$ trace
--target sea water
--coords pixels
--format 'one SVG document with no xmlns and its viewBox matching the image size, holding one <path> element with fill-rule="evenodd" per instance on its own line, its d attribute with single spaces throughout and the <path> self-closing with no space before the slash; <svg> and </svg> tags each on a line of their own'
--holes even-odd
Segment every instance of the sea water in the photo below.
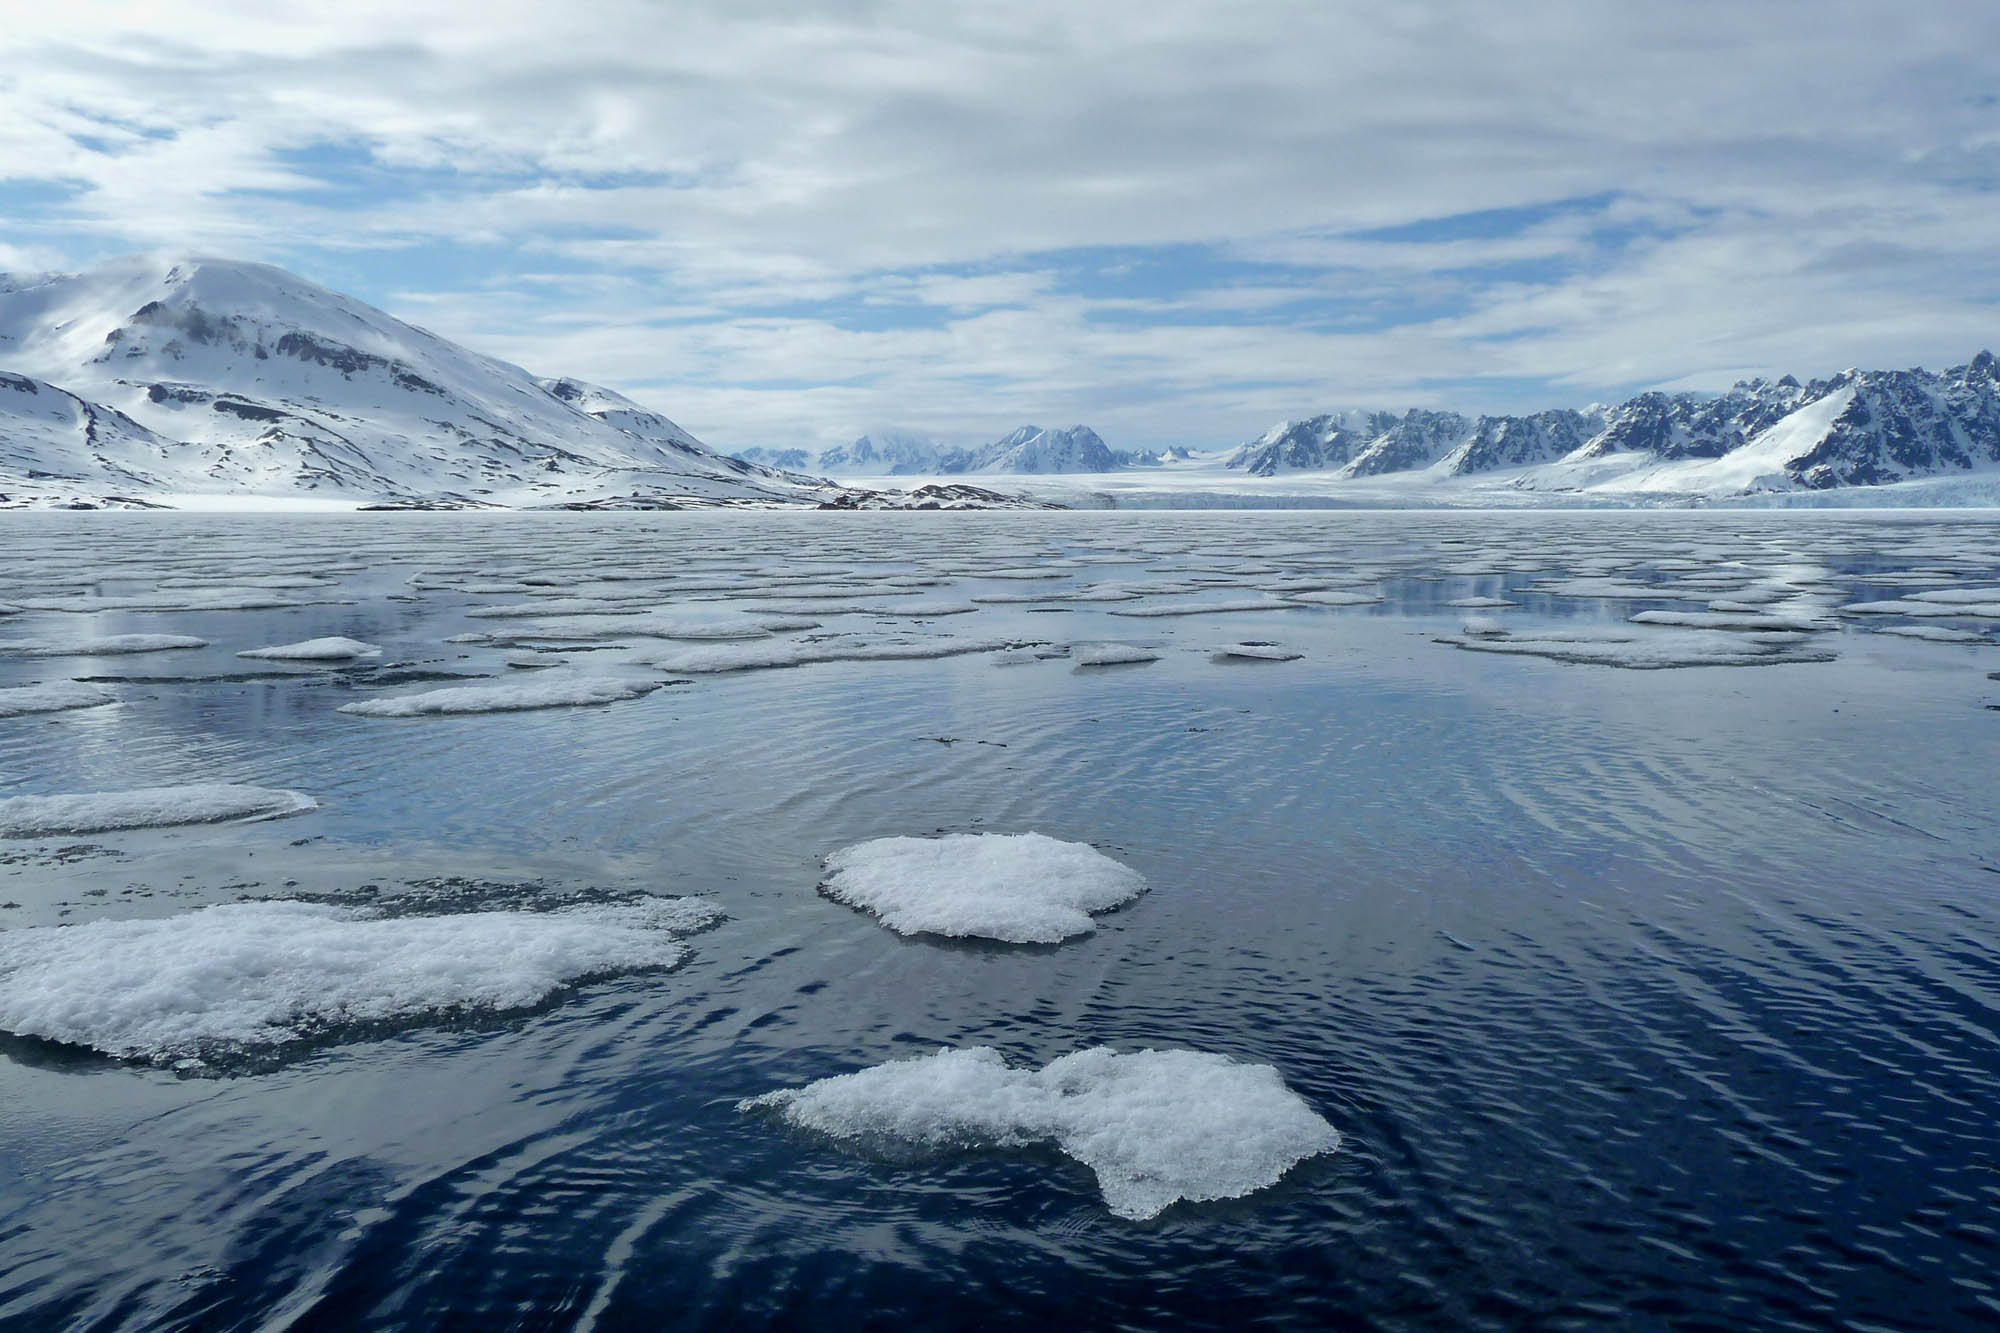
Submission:
<svg viewBox="0 0 2000 1333">
<path fill-rule="evenodd" d="M 0 741 L 0 800 L 238 787 L 301 795 L 275 819 L 181 824 L 163 797 L 158 826 L 0 839 L 0 941 L 88 923 L 163 923 L 157 970 L 124 943 L 116 984 L 97 980 L 98 955 L 37 948 L 36 987 L 180 1042 L 121 1054 L 17 1031 L 0 1037 L 0 1326 L 26 1328 L 596 1328 L 985 1325 L 1970 1327 L 2000 1314 L 2000 924 L 2000 518 L 1974 514 L 740 514 L 5 517 L 0 540 Z M 1080 1051 L 1199 1053 L 1133 1068 L 1261 1067 L 1326 1134 L 1271 1184 L 1122 1217 L 1064 1135 L 828 1134 L 740 1104 L 844 1074 L 982 1048 L 948 1124 L 1012 1124 L 1002 1099 Z M 1090 846 L 1144 877 L 1145 891 L 1060 945 L 900 935 L 820 891 L 829 854 L 875 838 L 1027 832 Z M 534 913 L 575 926 L 658 897 L 700 897 L 722 919 L 618 966 L 586 935 L 510 991 Z M 342 1022 L 307 923 L 326 919 L 369 941 L 408 919 L 398 1004 Z M 280 1041 L 197 1041 L 205 1005 L 250 992 L 310 1016 Z M 236 918 L 281 931 L 202 954 L 203 912 L 243 899 L 305 904 Z M 239 655 L 337 636 L 380 655 L 303 661 Z M 1230 1103 L 1209 1100 L 1198 1139 L 1230 1134 Z M 1227 1095 L 1230 1078 L 1170 1079 Z M 1145 1142 L 1096 1149 L 1143 1162 Z"/>
</svg>

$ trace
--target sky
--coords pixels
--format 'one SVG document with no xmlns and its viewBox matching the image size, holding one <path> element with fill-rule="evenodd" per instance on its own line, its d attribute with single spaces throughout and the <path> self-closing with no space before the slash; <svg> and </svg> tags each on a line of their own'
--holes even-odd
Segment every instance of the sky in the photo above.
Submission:
<svg viewBox="0 0 2000 1333">
<path fill-rule="evenodd" d="M 16 9 L 0 27 L 0 270 L 74 269 L 121 252 L 167 250 L 271 262 L 542 375 L 571 375 L 621 389 L 720 447 L 825 447 L 886 426 L 977 444 L 1024 424 L 1091 424 L 1115 447 L 1233 445 L 1280 420 L 1348 406 L 1515 410 L 1613 400 L 1647 388 L 1718 390 L 1745 376 L 1959 363 L 2000 340 L 2000 6 L 1986 0 L 1677 3 L 1087 0 L 581 3 L 70 3 Z"/>
</svg>

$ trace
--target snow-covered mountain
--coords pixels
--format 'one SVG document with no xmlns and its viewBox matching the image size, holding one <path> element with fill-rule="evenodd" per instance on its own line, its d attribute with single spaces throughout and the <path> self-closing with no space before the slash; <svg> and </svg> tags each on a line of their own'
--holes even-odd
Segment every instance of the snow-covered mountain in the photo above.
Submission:
<svg viewBox="0 0 2000 1333">
<path fill-rule="evenodd" d="M 1980 352 L 1968 363 L 1943 372 L 1850 370 L 1804 384 L 1793 378 L 1743 381 L 1721 396 L 1648 392 L 1616 406 L 1470 418 L 1453 412 L 1337 413 L 1282 423 L 1231 453 L 1223 466 L 1263 478 L 1290 472 L 1325 472 L 1350 480 L 1400 477 L 1437 483 L 1500 474 L 1518 490 L 1622 495 L 1697 496 L 1877 485 L 2000 469 L 2000 375 L 1991 352 Z"/>
<path fill-rule="evenodd" d="M 194 495 L 324 498 L 352 502 L 524 505 L 818 502 L 831 490 L 820 481 L 719 456 L 669 419 L 609 390 L 568 378 L 540 379 L 510 364 L 466 350 L 371 307 L 268 265 L 140 255 L 74 275 L 0 277 L 0 432 L 0 492 L 8 503 L 81 503 Z"/>
<path fill-rule="evenodd" d="M 963 473 L 1053 474 L 1109 472 L 1128 464 L 1129 457 L 1112 452 L 1095 431 L 1082 424 L 1061 431 L 1025 425 L 999 440 L 980 448 L 951 455 L 945 460 L 947 471 Z"/>
<path fill-rule="evenodd" d="M 923 433 L 907 431 L 875 431 L 809 459 L 804 450 L 752 448 L 735 451 L 737 459 L 773 466 L 807 469 L 829 476 L 938 476 L 974 473 L 1055 474 L 1107 472 L 1130 466 L 1158 466 L 1163 460 L 1155 454 L 1134 455 L 1110 449 L 1093 429 L 1079 424 L 1064 430 L 1047 430 L 1029 424 L 990 444 L 970 448 L 942 446 Z"/>
</svg>

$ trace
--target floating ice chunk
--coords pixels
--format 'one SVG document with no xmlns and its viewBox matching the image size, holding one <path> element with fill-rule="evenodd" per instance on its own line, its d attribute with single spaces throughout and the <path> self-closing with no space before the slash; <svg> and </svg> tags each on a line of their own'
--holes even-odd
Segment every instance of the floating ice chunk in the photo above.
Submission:
<svg viewBox="0 0 2000 1333">
<path fill-rule="evenodd" d="M 1147 618 L 1175 617 L 1217 613 L 1229 613 L 1301 610 L 1299 603 L 1309 598 L 1317 598 L 1336 594 L 1298 594 L 1294 599 L 1284 601 L 1267 599 L 1161 605 L 1110 609 L 1107 614 L 1120 617 Z"/>
<path fill-rule="evenodd" d="M 1175 1202 L 1238 1198 L 1272 1185 L 1301 1160 L 1339 1150 L 1341 1136 L 1267 1065 L 1245 1064 L 1208 1052 L 1147 1049 L 1125 1055 L 1104 1047 L 1081 1050 L 1053 1061 L 1040 1071 L 1011 1069 L 992 1047 L 972 1047 L 883 1065 L 742 1101 L 738 1110 L 772 1110 L 796 1126 L 850 1142 L 902 1142 L 933 1149 L 1008 1148 L 1050 1142 L 1094 1172 L 1110 1212 L 1132 1220 L 1151 1218 Z"/>
<path fill-rule="evenodd" d="M 1321 606 L 1340 607 L 1373 604 L 1384 600 L 1383 594 L 1376 591 L 1338 590 L 1313 592 L 1298 592 L 1287 594 L 1287 601 Z"/>
<path fill-rule="evenodd" d="M 1838 608 L 1842 613 L 1853 615 L 1893 614 L 1914 617 L 1961 617 L 2000 618 L 2000 600 L 1964 602 L 1920 601 L 1912 598 L 1847 604 Z"/>
<path fill-rule="evenodd" d="M 197 784 L 121 791 L 0 798 L 0 837 L 29 838 L 103 832 L 140 828 L 276 818 L 318 808 L 314 799 L 297 791 L 225 784 Z"/>
<path fill-rule="evenodd" d="M 165 919 L 112 921 L 0 931 L 0 1030 L 154 1062 L 196 1062 L 225 1052 L 338 1035 L 341 1030 L 471 1011 L 512 1011 L 537 1006 L 568 985 L 621 973 L 672 967 L 687 955 L 679 937 L 714 922 L 719 913 L 700 899 L 654 899 L 552 912 L 491 911 L 448 916 L 384 918 L 362 910 L 281 900 L 212 906 Z"/>
<path fill-rule="evenodd" d="M 926 660 L 959 655 L 997 651 L 1014 645 L 1003 641 L 940 637 L 899 641 L 835 640 L 800 642 L 732 644 L 687 649 L 652 659 L 651 665 L 668 672 L 705 674 L 758 669 L 787 668 L 817 663 L 886 660 Z"/>
<path fill-rule="evenodd" d="M 1095 929 L 1089 913 L 1107 910 L 1137 897 L 1145 888 L 1142 875 L 1084 844 L 1065 842 L 1032 832 L 1017 835 L 963 834 L 934 838 L 894 837 L 869 841 L 837 851 L 825 860 L 830 875 L 820 889 L 837 901 L 873 912 L 887 927 L 900 933 L 986 938 L 1014 943 L 1054 943 Z"/>
<path fill-rule="evenodd" d="M 549 598 L 538 601 L 474 607 L 466 610 L 464 614 L 469 618 L 529 618 L 568 613 L 589 613 L 599 615 L 637 614 L 638 608 L 624 608 L 619 603 L 593 598 Z"/>
<path fill-rule="evenodd" d="M 117 702 L 117 695 L 99 686 L 77 681 L 62 681 L 36 685 L 0 688 L 0 719 L 27 715 L 96 707 Z"/>
<path fill-rule="evenodd" d="M 1097 667 L 1148 663 L 1160 660 L 1160 654 L 1156 651 L 1145 648 L 1119 644 L 1099 644 L 1075 647 L 1073 659 L 1078 667 Z"/>
<path fill-rule="evenodd" d="M 1490 596 L 1469 596 L 1450 600 L 1444 603 L 1447 607 L 1458 609 L 1490 609 L 1514 606 L 1518 604 L 1506 598 Z"/>
<path fill-rule="evenodd" d="M 1730 631 L 1801 631 L 1827 627 L 1821 623 L 1765 612 L 1748 612 L 1721 610 L 1692 611 L 1646 610 L 1629 617 L 1632 623 Z"/>
<path fill-rule="evenodd" d="M 1229 644 L 1219 650 L 1218 657 L 1281 662 L 1301 659 L 1304 655 L 1298 651 L 1285 648 L 1276 644 L 1250 643 Z"/>
<path fill-rule="evenodd" d="M 721 615 L 703 615 L 675 612 L 655 611 L 636 614 L 574 615 L 537 620 L 514 631 L 508 638 L 543 638 L 588 639 L 641 637 L 695 640 L 732 640 L 764 638 L 776 627 L 792 627 L 794 622 L 766 616 L 751 617 L 732 612 Z"/>
<path fill-rule="evenodd" d="M 379 646 L 355 639 L 335 636 L 238 652 L 236 656 L 243 658 L 306 662 L 345 661 L 361 658 L 379 657 L 382 651 Z"/>
<path fill-rule="evenodd" d="M 1831 650 L 1812 647 L 1814 636 L 1796 632 L 1728 632 L 1712 630 L 1659 628 L 1646 630 L 1544 630 L 1531 634 L 1446 638 L 1441 641 L 1465 650 L 1537 656 L 1559 661 L 1637 669 L 1659 669 L 1699 666 L 1745 666 L 1827 662 L 1838 656 Z"/>
<path fill-rule="evenodd" d="M 367 717 L 409 717 L 519 711 L 559 707 L 602 705 L 637 698 L 657 688 L 657 683 L 598 677 L 564 677 L 482 686 L 449 687 L 414 694 L 352 702 L 338 707 L 341 713 Z"/>
<path fill-rule="evenodd" d="M 1979 632 L 1937 626 L 1923 625 L 1902 626 L 1891 625 L 1876 627 L 1874 632 L 1884 634 L 1933 642 L 1954 643 L 1987 643 L 1992 641 Z"/>
<path fill-rule="evenodd" d="M 1466 617 L 1462 624 L 1462 633 L 1473 636 L 1501 636 L 1509 633 L 1508 627 L 1496 617 L 1484 615 Z"/>
<path fill-rule="evenodd" d="M 101 656 L 195 649 L 208 646 L 208 640 L 189 636 L 158 634 L 124 634 L 63 641 L 0 641 L 0 657 L 26 657 Z"/>
</svg>

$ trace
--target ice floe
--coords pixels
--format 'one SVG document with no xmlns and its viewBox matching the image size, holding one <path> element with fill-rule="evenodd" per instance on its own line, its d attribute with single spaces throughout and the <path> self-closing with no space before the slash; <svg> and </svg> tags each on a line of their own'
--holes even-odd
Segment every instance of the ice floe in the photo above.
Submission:
<svg viewBox="0 0 2000 1333">
<path fill-rule="evenodd" d="M 1985 635 L 1974 631 L 1928 625 L 1889 625 L 1875 627 L 1875 633 L 1941 643 L 1985 643 L 1992 642 Z"/>
<path fill-rule="evenodd" d="M 899 933 L 984 938 L 1013 943 L 1054 943 L 1095 929 L 1090 913 L 1108 910 L 1136 898 L 1146 886 L 1142 875 L 1091 847 L 1030 832 L 1019 834 L 959 834 L 933 838 L 893 837 L 864 842 L 835 852 L 826 859 L 827 877 L 820 890 L 833 899 L 874 913 L 887 927 Z"/>
<path fill-rule="evenodd" d="M 122 634 L 63 641 L 0 641 L 0 657 L 24 657 L 39 658 L 73 656 L 107 656 L 196 649 L 208 646 L 209 640 L 189 636 L 160 634 Z"/>
<path fill-rule="evenodd" d="M 1267 599 L 1161 605 L 1110 609 L 1107 614 L 1120 617 L 1143 618 L 1161 618 L 1209 614 L 1301 610 L 1299 602 L 1329 594 L 1299 594 L 1296 599 L 1287 601 Z"/>
<path fill-rule="evenodd" d="M 1110 1212 L 1127 1219 L 1150 1219 L 1177 1202 L 1239 1198 L 1272 1185 L 1301 1160 L 1339 1150 L 1340 1133 L 1285 1084 L 1276 1069 L 1205 1052 L 1149 1049 L 1125 1054 L 1100 1046 L 1057 1058 L 1039 1071 L 1010 1068 L 998 1050 L 975 1046 L 882 1065 L 745 1100 L 740 1111 L 771 1110 L 795 1126 L 861 1145 L 911 1144 L 930 1149 L 1018 1148 L 1049 1142 L 1093 1171 Z"/>
<path fill-rule="evenodd" d="M 719 913 L 699 899 L 645 899 L 635 903 L 597 904 L 552 912 L 494 911 L 427 917 L 387 917 L 362 909 L 280 900 L 214 906 L 163 919 L 102 921 L 0 931 L 0 1031 L 96 1049 L 120 1058 L 191 1064 L 230 1051 L 336 1036 L 343 1030 L 450 1014 L 515 1011 L 541 1005 L 565 986 L 622 973 L 671 967 L 687 956 L 679 937 L 712 923 Z"/>
<path fill-rule="evenodd" d="M 309 662 L 347 661 L 362 658 L 380 657 L 380 646 L 350 638 L 333 636 L 242 651 L 235 655 L 241 658 Z"/>
<path fill-rule="evenodd" d="M 1481 637 L 1505 635 L 1509 633 L 1508 627 L 1498 618 L 1488 615 L 1467 616 L 1462 623 L 1462 634 Z"/>
<path fill-rule="evenodd" d="M 1279 662 L 1298 660 L 1305 655 L 1277 644 L 1263 643 L 1237 643 L 1226 645 L 1218 650 L 1217 656 L 1227 658 Z"/>
<path fill-rule="evenodd" d="M 1700 666 L 1749 666 L 1832 661 L 1837 653 L 1814 645 L 1815 636 L 1798 632 L 1743 632 L 1659 627 L 1640 630 L 1598 629 L 1546 630 L 1508 635 L 1473 634 L 1441 640 L 1464 650 L 1536 656 L 1564 662 L 1636 669 L 1657 669 Z"/>
<path fill-rule="evenodd" d="M 42 684 L 0 688 L 0 719 L 102 706 L 117 702 L 116 694 L 97 685 L 76 681 L 61 681 Z"/>
<path fill-rule="evenodd" d="M 276 818 L 315 809 L 317 802 L 299 791 L 228 784 L 194 784 L 118 791 L 0 798 L 0 837 L 29 838 L 103 832 L 141 828 Z"/>
<path fill-rule="evenodd" d="M 705 674 L 758 669 L 786 668 L 827 662 L 922 660 L 996 651 L 1015 645 L 1003 640 L 967 639 L 941 636 L 914 640 L 887 641 L 825 639 L 809 642 L 722 644 L 682 650 L 651 659 L 651 665 L 668 672 Z"/>
<path fill-rule="evenodd" d="M 602 677 L 561 676 L 485 686 L 448 687 L 415 694 L 357 701 L 341 705 L 337 711 L 356 716 L 387 718 L 521 711 L 547 708 L 601 705 L 637 698 L 659 687 L 657 683 Z"/>
<path fill-rule="evenodd" d="M 1096 667 L 1148 663 L 1160 660 L 1160 653 L 1151 649 L 1119 644 L 1078 645 L 1073 651 L 1073 660 L 1078 667 Z"/>
</svg>

